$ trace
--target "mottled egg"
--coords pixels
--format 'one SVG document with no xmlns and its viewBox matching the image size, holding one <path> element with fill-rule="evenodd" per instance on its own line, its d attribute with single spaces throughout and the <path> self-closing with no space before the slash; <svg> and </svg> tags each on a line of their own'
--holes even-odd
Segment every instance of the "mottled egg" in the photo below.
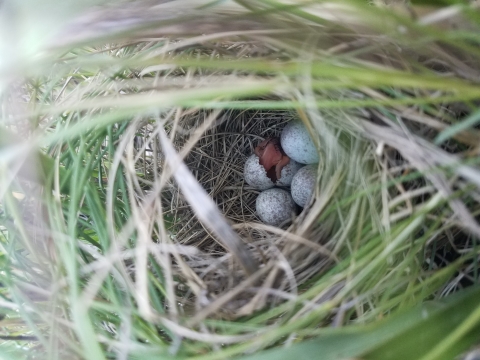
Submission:
<svg viewBox="0 0 480 360">
<path fill-rule="evenodd" d="M 260 190 L 265 190 L 270 188 L 275 185 L 272 181 L 267 175 L 265 168 L 259 163 L 259 157 L 253 153 L 247 160 L 244 167 L 244 178 L 247 183 L 251 186 Z M 296 162 L 290 159 L 289 163 L 282 168 L 281 173 L 281 177 L 277 180 L 276 185 L 280 186 L 289 186 L 295 174 L 303 165 Z"/>
<path fill-rule="evenodd" d="M 291 194 L 293 199 L 299 206 L 304 207 L 308 202 L 314 191 L 316 182 L 317 165 L 308 165 L 301 168 L 294 176 L 291 183 Z"/>
<path fill-rule="evenodd" d="M 292 121 L 286 125 L 281 134 L 280 141 L 284 152 L 292 159 L 299 163 L 306 164 L 314 164 L 319 162 L 319 157 L 318 152 L 304 124 L 300 121 Z"/>
<path fill-rule="evenodd" d="M 289 192 L 285 190 L 277 188 L 273 188 L 260 193 L 256 201 L 256 211 L 261 220 L 266 224 L 276 226 L 292 218 L 292 215 L 295 211 L 295 204 Z"/>
</svg>

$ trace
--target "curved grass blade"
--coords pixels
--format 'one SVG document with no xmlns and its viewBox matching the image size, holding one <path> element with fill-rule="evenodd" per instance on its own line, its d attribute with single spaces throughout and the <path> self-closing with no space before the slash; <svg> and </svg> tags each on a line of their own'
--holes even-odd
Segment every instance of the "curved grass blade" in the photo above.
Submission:
<svg viewBox="0 0 480 360">
<path fill-rule="evenodd" d="M 281 348 L 265 351 L 252 356 L 245 356 L 241 360 L 265 360 L 321 358 L 323 360 L 337 360 L 355 357 L 361 359 L 369 360 L 420 359 L 440 342 L 447 337 L 474 312 L 479 308 L 478 299 L 480 295 L 480 287 L 478 286 L 455 294 L 440 301 L 432 301 L 411 309 L 403 311 L 372 326 L 352 326 L 339 329 L 326 330 L 324 334 L 316 340 L 297 344 L 285 349 Z M 480 321 L 467 333 L 444 352 L 438 359 L 450 359 L 459 354 L 475 342 L 480 335 Z"/>
<path fill-rule="evenodd" d="M 480 122 L 480 110 L 477 110 L 470 115 L 464 120 L 449 127 L 439 133 L 435 139 L 435 144 L 439 145 L 445 141 L 453 137 L 457 134 L 461 132 L 465 131 L 479 124 Z"/>
</svg>

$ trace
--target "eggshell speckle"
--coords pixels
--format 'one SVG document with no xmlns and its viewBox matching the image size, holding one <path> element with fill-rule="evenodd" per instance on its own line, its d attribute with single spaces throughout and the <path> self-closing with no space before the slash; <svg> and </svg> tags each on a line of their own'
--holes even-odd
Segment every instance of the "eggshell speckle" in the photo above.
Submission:
<svg viewBox="0 0 480 360">
<path fill-rule="evenodd" d="M 268 177 L 264 167 L 259 163 L 259 157 L 253 153 L 251 156 L 247 158 L 244 168 L 244 178 L 247 183 L 251 186 L 260 190 L 265 190 L 273 187 L 274 183 Z"/>
<path fill-rule="evenodd" d="M 247 183 L 251 186 L 256 188 L 260 190 L 265 190 L 270 188 L 276 185 L 268 177 L 264 168 L 261 164 L 260 166 L 258 155 L 252 154 L 247 160 L 244 167 L 244 178 Z M 282 168 L 281 173 L 281 177 L 277 180 L 276 184 L 280 186 L 289 186 L 295 174 L 303 165 L 298 163 L 291 159 L 288 164 Z"/>
<path fill-rule="evenodd" d="M 312 164 L 320 162 L 318 152 L 304 124 L 299 121 L 292 121 L 286 125 L 281 134 L 281 145 L 284 151 L 289 157 L 297 162 L 304 164 Z"/>
<path fill-rule="evenodd" d="M 291 194 L 293 199 L 299 206 L 304 207 L 310 199 L 313 193 L 316 182 L 316 174 L 317 172 L 316 165 L 309 165 L 300 169 L 294 176 L 292 180 L 291 187 Z"/>
<path fill-rule="evenodd" d="M 304 166 L 304 165 L 297 162 L 291 159 L 290 159 L 289 163 L 285 166 L 283 167 L 281 171 L 281 175 L 280 179 L 277 180 L 276 185 L 281 186 L 288 186 L 291 184 L 293 177 L 297 172 L 298 170 Z"/>
<path fill-rule="evenodd" d="M 276 226 L 292 218 L 292 214 L 295 210 L 295 204 L 289 192 L 285 190 L 277 188 L 274 188 L 261 192 L 256 201 L 256 210 L 259 217 L 266 224 Z"/>
</svg>

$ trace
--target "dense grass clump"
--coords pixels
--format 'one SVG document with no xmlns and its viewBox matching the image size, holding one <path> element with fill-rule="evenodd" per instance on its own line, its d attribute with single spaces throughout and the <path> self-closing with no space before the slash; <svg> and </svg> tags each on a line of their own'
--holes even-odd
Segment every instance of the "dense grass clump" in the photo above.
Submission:
<svg viewBox="0 0 480 360">
<path fill-rule="evenodd" d="M 364 1 L 241 1 L 207 2 L 175 1 L 95 2 L 96 7 L 49 1 L 41 10 L 31 1 L 0 4 L 0 69 L 2 109 L 0 131 L 0 229 L 0 358 L 33 358 L 140 359 L 167 358 L 223 359 L 237 357 L 252 359 L 304 358 L 427 359 L 451 359 L 476 345 L 480 331 L 478 272 L 480 224 L 479 110 L 480 88 L 479 12 L 477 2 L 453 1 L 435 7 L 418 2 L 368 3 Z M 312 135 L 320 156 L 315 197 L 290 223 L 278 228 L 262 224 L 255 212 L 256 190 L 243 183 L 243 162 L 262 138 L 277 135 L 292 118 L 301 120 Z"/>
</svg>

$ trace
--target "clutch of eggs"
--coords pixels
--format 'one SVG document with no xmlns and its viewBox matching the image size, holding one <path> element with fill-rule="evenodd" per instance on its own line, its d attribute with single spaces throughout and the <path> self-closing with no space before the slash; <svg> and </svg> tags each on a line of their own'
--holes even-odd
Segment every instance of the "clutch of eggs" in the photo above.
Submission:
<svg viewBox="0 0 480 360">
<path fill-rule="evenodd" d="M 266 224 L 278 226 L 293 218 L 296 208 L 296 204 L 303 207 L 308 203 L 315 190 L 317 170 L 319 159 L 318 151 L 305 126 L 301 121 L 292 121 L 285 126 L 280 137 L 281 147 L 290 160 L 288 164 L 282 168 L 280 178 L 275 183 L 268 177 L 265 169 L 259 162 L 259 157 L 253 153 L 247 160 L 244 169 L 244 179 L 251 186 L 259 190 L 265 190 L 260 193 L 256 201 L 256 210 L 260 219 Z M 272 187 L 276 186 L 290 186 L 290 191 Z"/>
<path fill-rule="evenodd" d="M 247 160 L 244 167 L 244 180 L 251 186 L 260 190 L 265 190 L 271 188 L 276 185 L 281 186 L 288 186 L 290 185 L 295 174 L 303 165 L 296 162 L 297 161 L 292 160 L 285 166 L 281 169 L 281 177 L 275 183 L 268 177 L 265 169 L 259 162 L 259 157 L 253 153 Z"/>
</svg>

